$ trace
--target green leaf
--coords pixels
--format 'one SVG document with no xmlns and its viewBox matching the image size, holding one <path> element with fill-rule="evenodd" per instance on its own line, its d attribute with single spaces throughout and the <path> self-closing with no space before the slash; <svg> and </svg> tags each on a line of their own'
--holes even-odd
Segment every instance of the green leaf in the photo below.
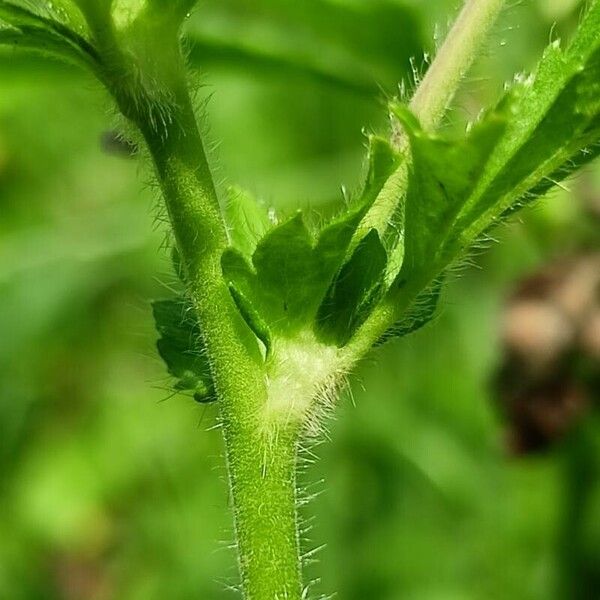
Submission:
<svg viewBox="0 0 600 600">
<path fill-rule="evenodd" d="M 244 305 L 251 305 L 254 309 L 244 308 L 243 313 L 260 315 L 260 323 L 265 323 L 270 331 L 289 336 L 304 327 L 309 326 L 330 283 L 344 260 L 348 247 L 361 215 L 356 212 L 335 221 L 324 229 L 316 242 L 307 228 L 301 213 L 270 231 L 258 243 L 250 264 L 238 250 L 232 248 L 223 253 L 222 264 L 224 275 L 234 293 L 234 298 L 239 305 L 239 297 L 244 297 Z M 248 323 L 256 331 L 256 318 Z M 264 333 L 258 337 L 264 340 Z"/>
<path fill-rule="evenodd" d="M 243 292 L 238 289 L 233 283 L 229 285 L 230 292 L 242 316 L 257 337 L 265 346 L 267 353 L 267 357 L 270 353 L 272 348 L 272 340 L 270 328 L 249 299 L 244 296 Z"/>
<path fill-rule="evenodd" d="M 191 392 L 195 400 L 202 403 L 211 402 L 216 399 L 210 371 L 210 367 L 202 341 L 200 329 L 192 306 L 188 299 L 183 296 L 177 298 L 155 301 L 152 305 L 156 328 L 160 336 L 157 342 L 157 349 L 169 372 L 176 379 L 175 390 Z"/>
<path fill-rule="evenodd" d="M 393 149 L 388 140 L 378 136 L 372 135 L 369 139 L 368 168 L 366 179 L 359 202 L 360 209 L 366 212 L 371 206 L 392 174 L 396 171 L 402 159 L 401 155 Z"/>
<path fill-rule="evenodd" d="M 272 226 L 266 211 L 249 193 L 237 186 L 230 186 L 227 191 L 227 200 L 225 204 L 225 217 L 228 227 L 232 246 L 248 257 L 252 256 L 259 240 L 263 237 Z"/>
<path fill-rule="evenodd" d="M 351 251 L 351 242 L 362 219 L 391 173 L 397 166 L 399 157 L 385 140 L 372 136 L 370 140 L 369 167 L 363 191 L 358 200 L 347 212 L 333 219 L 315 236 L 308 230 L 301 213 L 271 229 L 258 241 L 250 260 L 248 256 L 255 243 L 255 233 L 264 223 L 263 217 L 253 215 L 256 206 L 249 211 L 237 209 L 234 214 L 239 226 L 230 234 L 235 246 L 227 250 L 222 257 L 223 272 L 238 307 L 255 333 L 268 346 L 273 335 L 291 336 L 301 329 L 311 327 L 320 305 Z"/>
<path fill-rule="evenodd" d="M 408 136 L 412 158 L 403 214 L 404 260 L 394 286 L 399 290 L 410 284 L 412 294 L 426 286 L 453 261 L 462 256 L 488 229 L 532 199 L 546 192 L 551 186 L 599 153 L 597 145 L 600 140 L 600 0 L 594 0 L 569 49 L 564 51 L 554 43 L 546 51 L 535 76 L 517 84 L 508 92 L 495 109 L 486 113 L 463 138 L 451 140 L 423 131 L 414 117 L 404 107 L 393 107 Z"/>
<path fill-rule="evenodd" d="M 592 4 L 569 48 L 565 51 L 555 42 L 546 51 L 534 78 L 518 84 L 510 91 L 503 102 L 512 104 L 512 117 L 502 141 L 493 153 L 488 167 L 481 177 L 474 195 L 462 211 L 456 227 L 458 237 L 454 241 L 456 246 L 465 246 L 471 243 L 497 219 L 514 211 L 525 203 L 547 192 L 552 186 L 598 155 L 598 143 L 600 139 L 600 2 L 596 0 Z"/>
<path fill-rule="evenodd" d="M 350 259 L 342 268 L 329 289 L 325 298 L 319 309 L 315 327 L 318 337 L 324 342 L 341 346 L 345 345 L 355 332 L 364 322 L 384 292 L 384 276 L 387 263 L 387 255 L 376 230 L 372 229 L 356 248 Z"/>
<path fill-rule="evenodd" d="M 252 257 L 251 267 L 236 250 L 225 251 L 222 262 L 225 277 L 233 288 L 246 299 L 272 328 L 287 333 L 299 329 L 305 321 L 314 289 L 316 277 L 313 250 L 313 240 L 304 222 L 302 215 L 298 213 L 295 217 L 279 226 L 274 228 L 261 239 Z"/>
<path fill-rule="evenodd" d="M 11 26 L 16 28 L 25 27 L 39 27 L 41 23 L 48 23 L 48 19 L 12 2 L 7 2 L 3 0 L 0 3 L 0 21 Z"/>
<path fill-rule="evenodd" d="M 394 338 L 401 338 L 411 334 L 419 330 L 429 323 L 436 315 L 443 287 L 443 277 L 427 289 L 419 294 L 408 310 L 399 321 L 390 327 L 377 342 L 376 345 L 381 345 Z"/>
<path fill-rule="evenodd" d="M 462 139 L 448 140 L 423 131 L 415 117 L 403 106 L 394 106 L 394 113 L 404 127 L 409 138 L 412 157 L 409 179 L 409 184 L 404 207 L 404 258 L 399 277 L 400 282 L 420 277 L 440 261 L 444 247 L 443 243 L 463 205 L 469 198 L 487 164 L 490 154 L 503 135 L 507 122 L 505 115 L 498 111 L 491 112 Z"/>
<path fill-rule="evenodd" d="M 238 70 L 254 78 L 263 74 L 271 75 L 280 81 L 295 77 L 366 96 L 376 101 L 381 95 L 382 87 L 391 93 L 410 66 L 410 58 L 421 53 L 423 46 L 422 29 L 419 16 L 415 10 L 402 3 L 388 1 L 348 2 L 313 0 L 292 1 L 286 0 L 257 0 L 236 2 L 204 3 L 202 7 L 204 18 L 192 19 L 185 41 L 190 50 L 190 63 L 203 71 L 215 65 Z M 254 36 L 253 29 L 243 26 L 249 21 L 264 34 Z M 239 18 L 240 10 L 244 11 L 244 21 Z"/>
<path fill-rule="evenodd" d="M 275 300 L 272 306 L 278 310 L 279 317 L 290 322 L 295 321 L 302 323 L 313 293 L 316 277 L 313 253 L 313 241 L 300 212 L 296 216 L 283 225 L 275 229 L 261 240 L 253 256 L 253 264 L 259 276 L 260 284 L 266 287 L 265 291 Z"/>
<path fill-rule="evenodd" d="M 321 65 L 319 61 L 308 56 L 294 56 L 286 47 L 274 49 L 255 46 L 231 37 L 216 38 L 211 35 L 202 35 L 196 32 L 186 34 L 185 40 L 188 61 L 191 67 L 203 71 L 209 66 L 216 65 L 234 68 L 245 73 L 271 74 L 279 79 L 293 77 L 316 82 L 322 85 L 374 99 L 380 95 L 381 89 L 374 81 L 362 74 L 347 75 Z"/>
<path fill-rule="evenodd" d="M 84 15 L 89 18 L 95 15 L 102 16 L 102 20 L 109 16 L 113 7 L 117 2 L 114 0 L 73 0 Z"/>
<path fill-rule="evenodd" d="M 52 56 L 71 63 L 90 69 L 95 73 L 99 73 L 100 58 L 94 47 L 84 38 L 59 21 L 42 16 L 9 2 L 0 1 L 0 26 L 5 25 L 0 31 L 0 45 L 8 45 L 16 48 Z"/>
</svg>

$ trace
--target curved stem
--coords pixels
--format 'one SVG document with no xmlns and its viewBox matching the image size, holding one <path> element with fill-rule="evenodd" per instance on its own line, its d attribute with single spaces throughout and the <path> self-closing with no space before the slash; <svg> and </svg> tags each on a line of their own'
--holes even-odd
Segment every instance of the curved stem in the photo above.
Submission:
<svg viewBox="0 0 600 600">
<path fill-rule="evenodd" d="M 410 107 L 425 130 L 432 130 L 438 127 L 451 102 L 462 79 L 473 64 L 479 49 L 489 34 L 504 5 L 506 0 L 466 0 L 464 7 L 411 100 Z M 396 171 L 389 179 L 378 197 L 360 225 L 358 235 L 362 235 L 371 228 L 375 228 L 383 239 L 391 223 L 401 224 L 403 210 L 402 203 L 409 181 L 410 156 L 405 152 L 405 158 Z M 361 357 L 400 316 L 414 297 L 406 290 L 400 299 L 390 297 L 379 306 L 359 331 L 347 351 L 350 357 Z M 404 135 L 395 140 L 398 151 L 406 151 Z"/>
<path fill-rule="evenodd" d="M 444 43 L 437 53 L 436 57 L 419 86 L 411 101 L 410 106 L 425 130 L 435 129 L 444 115 L 461 81 L 472 65 L 504 5 L 505 0 L 467 0 Z"/>
<path fill-rule="evenodd" d="M 467 0 L 461 12 L 415 93 L 410 103 L 410 107 L 417 117 L 425 130 L 433 130 L 438 127 L 452 100 L 461 81 L 472 65 L 504 5 L 505 0 Z M 382 238 L 391 221 L 396 221 L 395 216 L 404 195 L 408 183 L 409 155 L 405 152 L 407 143 L 403 134 L 393 135 L 393 142 L 399 151 L 405 153 L 406 157 L 386 184 L 383 190 L 361 223 L 358 234 L 360 236 L 370 229 L 375 227 Z"/>
<path fill-rule="evenodd" d="M 221 273 L 220 259 L 227 240 L 210 172 L 191 110 L 189 105 L 164 137 L 144 127 L 179 248 L 185 259 L 193 297 L 212 368 L 212 373 L 219 400 L 224 436 L 244 597 L 248 600 L 299 600 L 301 596 L 300 557 L 297 529 L 295 488 L 296 438 L 292 433 L 282 433 L 273 441 L 264 439 L 259 420 L 260 410 L 266 401 L 265 379 L 256 340 L 234 306 Z"/>
<path fill-rule="evenodd" d="M 218 396 L 224 437 L 243 592 L 245 600 L 300 600 L 302 590 L 296 508 L 296 431 L 281 431 L 273 438 L 265 436 L 260 419 L 267 397 L 263 360 L 254 337 L 233 303 L 221 272 L 221 255 L 227 244 L 227 236 L 210 170 L 187 91 L 182 86 L 176 93 L 176 113 L 157 131 L 145 117 L 138 121 L 152 155 L 179 250 L 184 260 L 191 292 L 211 363 L 212 374 Z"/>
</svg>

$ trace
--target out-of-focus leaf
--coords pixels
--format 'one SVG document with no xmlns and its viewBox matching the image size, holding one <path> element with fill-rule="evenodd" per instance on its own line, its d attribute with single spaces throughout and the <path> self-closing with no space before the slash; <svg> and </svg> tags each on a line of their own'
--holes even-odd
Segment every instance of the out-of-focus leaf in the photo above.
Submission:
<svg viewBox="0 0 600 600">
<path fill-rule="evenodd" d="M 215 400 L 213 385 L 210 373 L 210 367 L 202 341 L 200 329 L 191 304 L 185 297 L 181 296 L 173 299 L 155 301 L 152 305 L 156 328 L 160 336 L 157 342 L 157 349 L 169 372 L 177 380 L 174 389 L 193 393 L 195 400 L 203 403 Z"/>
<path fill-rule="evenodd" d="M 349 77 L 333 69 L 329 69 L 308 57 L 299 57 L 292 54 L 222 39 L 213 38 L 198 34 L 190 34 L 184 39 L 190 66 L 203 70 L 213 65 L 288 78 L 289 76 L 303 78 L 315 81 L 324 85 L 371 98 L 377 98 L 380 94 L 380 88 L 363 74 L 359 73 Z"/>
<path fill-rule="evenodd" d="M 207 64 L 214 63 L 231 67 L 271 72 L 283 77 L 302 75 L 344 89 L 375 97 L 379 95 L 379 86 L 392 90 L 408 70 L 410 58 L 422 54 L 421 28 L 415 10 L 391 0 L 372 0 L 368 2 L 333 2 L 329 0 L 279 1 L 259 0 L 249 3 L 242 0 L 226 0 L 215 5 L 203 7 L 203 18 L 193 19 L 187 33 L 191 62 L 205 68 Z M 239 20 L 240 12 L 244 14 L 244 21 Z"/>
</svg>

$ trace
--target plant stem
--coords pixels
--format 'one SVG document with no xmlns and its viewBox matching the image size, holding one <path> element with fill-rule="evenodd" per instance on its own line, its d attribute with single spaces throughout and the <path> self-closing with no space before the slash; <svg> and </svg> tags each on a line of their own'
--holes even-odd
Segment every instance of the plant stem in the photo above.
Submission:
<svg viewBox="0 0 600 600">
<path fill-rule="evenodd" d="M 172 77 L 164 82 L 168 88 L 161 97 L 165 103 L 146 96 L 129 77 L 126 59 L 119 52 L 109 26 L 100 31 L 111 56 L 111 68 L 122 76 L 114 80 L 113 92 L 124 114 L 136 122 L 147 142 L 164 198 L 200 324 L 218 398 L 224 435 L 243 593 L 246 600 L 300 600 L 302 595 L 301 565 L 296 508 L 296 460 L 299 426 L 281 426 L 265 435 L 261 417 L 267 398 L 266 372 L 256 339 L 236 308 L 223 278 L 220 261 L 228 240 L 213 180 L 187 88 L 182 62 L 173 65 Z M 461 76 L 471 64 L 476 48 L 502 5 L 500 0 L 471 0 L 465 7 L 457 25 L 444 46 L 414 100 L 413 107 L 425 123 L 436 123 L 446 107 Z M 366 327 L 362 342 L 376 334 L 385 321 L 380 314 L 376 326 Z M 180 57 L 177 48 L 173 47 L 173 56 Z"/>
<path fill-rule="evenodd" d="M 595 436 L 597 421 L 593 416 L 586 415 L 586 421 L 579 424 L 564 443 L 562 471 L 563 483 L 561 487 L 562 497 L 562 518 L 559 524 L 557 541 L 558 579 L 556 599 L 567 598 L 574 600 L 584 600 L 594 585 L 593 579 L 586 567 L 585 528 L 590 521 L 590 510 L 596 483 L 600 474 L 600 464 L 598 454 L 598 448 Z"/>
<path fill-rule="evenodd" d="M 257 428 L 231 427 L 226 431 L 228 467 L 234 507 L 236 534 L 244 595 L 245 600 L 300 600 L 302 595 L 301 565 L 297 519 L 296 478 L 296 459 L 297 437 L 293 431 L 281 432 L 279 436 L 268 443 Z"/>
<path fill-rule="evenodd" d="M 451 102 L 462 79 L 472 65 L 504 5 L 505 0 L 466 0 L 464 7 L 411 100 L 410 107 L 425 130 L 432 130 L 438 127 Z M 375 228 L 383 240 L 392 223 L 394 230 L 402 230 L 403 207 L 402 203 L 409 181 L 410 157 L 404 135 L 396 136 L 395 145 L 405 156 L 397 170 L 386 183 L 382 191 L 361 223 L 356 237 L 361 238 L 370 228 Z M 348 351 L 350 356 L 362 356 L 401 315 L 401 310 L 409 306 L 410 293 L 405 292 L 400 302 L 391 297 L 378 307 L 356 335 Z"/>
<path fill-rule="evenodd" d="M 416 91 L 410 103 L 410 107 L 417 117 L 425 130 L 434 130 L 439 124 L 450 104 L 462 79 L 470 68 L 503 7 L 506 0 L 467 0 L 460 14 Z M 372 228 L 376 229 L 382 238 L 391 223 L 398 223 L 398 211 L 407 186 L 410 161 L 406 140 L 402 132 L 394 132 L 393 141 L 399 151 L 405 154 L 405 158 L 396 171 L 386 183 L 381 193 L 363 220 L 357 234 L 357 240 Z"/>
<path fill-rule="evenodd" d="M 255 338 L 234 305 L 222 275 L 220 261 L 222 252 L 227 245 L 227 238 L 212 178 L 188 95 L 182 88 L 177 94 L 177 112 L 174 119 L 166 124 L 167 131 L 156 131 L 144 118 L 139 124 L 150 148 L 179 249 L 185 262 L 191 292 L 211 363 L 212 374 L 218 396 L 224 436 L 243 591 L 246 600 L 301 600 L 300 554 L 297 529 L 295 472 L 297 436 L 294 431 L 282 431 L 267 443 L 258 417 L 267 397 L 263 362 Z"/>
<path fill-rule="evenodd" d="M 152 98 L 147 97 L 130 75 L 132 71 L 126 57 L 120 51 L 110 20 L 103 20 L 96 27 L 96 35 L 104 46 L 104 54 L 110 61 L 108 84 L 123 114 L 137 124 L 146 141 L 161 189 L 201 329 L 219 405 L 223 431 L 244 597 L 248 600 L 301 600 L 300 556 L 296 520 L 295 481 L 296 437 L 290 434 L 280 436 L 270 445 L 265 445 L 258 417 L 267 399 L 263 361 L 255 338 L 236 308 L 222 275 L 221 258 L 228 241 L 215 187 L 185 79 L 185 71 L 175 39 L 171 40 L 171 54 L 175 59 L 163 96 L 169 102 L 161 106 Z"/>
<path fill-rule="evenodd" d="M 444 43 L 437 53 L 436 57 L 411 100 L 410 107 L 417 117 L 425 130 L 432 130 L 436 128 L 444 115 L 461 81 L 472 65 L 504 5 L 505 0 L 467 0 Z"/>
</svg>

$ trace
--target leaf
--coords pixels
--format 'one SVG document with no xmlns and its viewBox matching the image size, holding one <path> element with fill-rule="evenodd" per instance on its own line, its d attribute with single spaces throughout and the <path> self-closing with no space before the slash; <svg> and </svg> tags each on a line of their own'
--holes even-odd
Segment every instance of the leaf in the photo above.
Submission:
<svg viewBox="0 0 600 600">
<path fill-rule="evenodd" d="M 239 227 L 243 237 L 236 242 L 238 247 L 227 249 L 222 258 L 223 272 L 238 307 L 257 336 L 268 346 L 273 335 L 291 336 L 301 329 L 311 327 L 320 305 L 351 250 L 351 243 L 359 224 L 397 163 L 398 156 L 384 139 L 372 137 L 370 141 L 369 167 L 363 191 L 357 203 L 348 211 L 330 222 L 315 236 L 308 230 L 301 213 L 268 231 L 258 243 L 250 259 L 240 250 L 240 246 L 248 250 L 254 242 L 243 231 L 248 229 L 244 220 Z"/>
<path fill-rule="evenodd" d="M 594 0 L 569 49 L 564 51 L 554 43 L 546 51 L 534 78 L 517 84 L 508 92 L 495 109 L 486 113 L 463 138 L 449 140 L 423 131 L 414 117 L 403 107 L 393 107 L 408 136 L 412 158 L 403 216 L 404 238 L 404 262 L 395 283 L 397 290 L 409 282 L 414 293 L 427 285 L 454 260 L 461 256 L 492 226 L 530 200 L 546 192 L 559 178 L 563 178 L 599 153 L 596 145 L 600 140 L 600 0 Z"/>
<path fill-rule="evenodd" d="M 252 257 L 252 267 L 233 249 L 224 254 L 222 263 L 225 275 L 229 283 L 253 305 L 254 309 L 272 328 L 285 332 L 296 330 L 304 323 L 314 289 L 316 275 L 313 253 L 313 240 L 304 222 L 302 215 L 298 213 L 295 217 L 275 228 L 260 240 Z"/>
<path fill-rule="evenodd" d="M 210 371 L 210 366 L 202 342 L 200 329 L 190 302 L 183 295 L 176 298 L 155 301 L 152 305 L 156 328 L 160 336 L 157 342 L 157 348 L 160 355 L 167 367 L 169 373 L 177 380 L 174 386 L 176 390 L 192 392 L 196 401 L 204 403 L 211 402 L 216 399 Z"/>
<path fill-rule="evenodd" d="M 14 4 L 0 0 L 0 23 L 8 26 L 0 29 L 0 45 L 9 45 L 16 48 L 53 56 L 62 60 L 82 66 L 98 74 L 100 62 L 100 58 L 94 47 L 84 38 L 59 21 L 42 16 Z"/>
<path fill-rule="evenodd" d="M 329 225 L 316 242 L 307 228 L 300 212 L 295 217 L 269 231 L 259 242 L 250 264 L 239 251 L 232 248 L 223 253 L 222 264 L 224 275 L 234 293 L 234 300 L 239 295 L 254 308 L 251 312 L 248 307 L 241 312 L 256 313 L 271 331 L 287 336 L 310 324 L 331 281 L 344 259 L 360 215 L 352 214 Z M 255 325 L 249 321 L 250 326 L 256 331 Z"/>
<path fill-rule="evenodd" d="M 324 342 L 341 346 L 345 345 L 355 332 L 364 322 L 384 291 L 384 276 L 387 263 L 387 255 L 376 230 L 372 229 L 356 248 L 351 258 L 342 268 L 329 289 L 325 298 L 319 309 L 316 321 L 316 331 L 319 338 Z"/>
<path fill-rule="evenodd" d="M 376 343 L 377 346 L 381 345 L 394 338 L 401 338 L 411 334 L 419 330 L 429 323 L 436 316 L 443 287 L 443 278 L 441 278 L 430 287 L 419 294 L 409 309 L 398 322 L 391 326 Z"/>
<path fill-rule="evenodd" d="M 424 132 L 415 117 L 403 106 L 394 106 L 394 113 L 404 127 L 410 141 L 412 160 L 404 209 L 404 256 L 399 278 L 400 282 L 420 277 L 439 261 L 445 239 L 462 207 L 468 199 L 487 163 L 491 152 L 499 141 L 506 128 L 506 118 L 501 112 L 495 111 L 489 114 L 462 139 L 450 140 Z"/>
<path fill-rule="evenodd" d="M 232 246 L 236 248 L 249 258 L 253 254 L 258 242 L 272 226 L 266 211 L 249 193 L 236 186 L 230 186 L 227 191 L 227 200 L 225 206 L 225 217 L 228 227 Z"/>
<path fill-rule="evenodd" d="M 301 319 L 312 294 L 314 290 L 312 284 L 315 277 L 315 266 L 312 254 L 313 241 L 300 212 L 296 216 L 280 227 L 276 228 L 259 243 L 253 256 L 253 262 L 262 284 L 266 286 L 268 293 L 279 298 L 277 303 L 283 317 L 289 314 L 289 319 Z"/>
<path fill-rule="evenodd" d="M 546 51 L 533 80 L 515 85 L 504 101 L 512 104 L 512 117 L 501 144 L 496 149 L 485 172 L 481 177 L 473 197 L 465 207 L 457 223 L 458 238 L 455 245 L 467 245 L 499 217 L 513 212 L 524 203 L 538 197 L 598 154 L 597 144 L 600 139 L 600 2 L 596 0 L 591 6 L 570 47 L 564 52 L 557 43 L 552 44 Z"/>
<path fill-rule="evenodd" d="M 254 307 L 254 306 L 235 285 L 230 284 L 229 288 L 232 296 L 243 318 L 250 327 L 256 336 L 265 346 L 267 353 L 267 357 L 270 353 L 272 348 L 272 341 L 271 332 L 268 325 Z"/>
<path fill-rule="evenodd" d="M 347 76 L 333 69 L 329 69 L 310 57 L 290 54 L 284 47 L 276 50 L 255 46 L 226 38 L 221 39 L 197 33 L 188 33 L 185 38 L 185 44 L 188 51 L 188 61 L 192 67 L 203 71 L 209 65 L 221 65 L 245 72 L 272 74 L 277 77 L 294 77 L 316 82 L 322 85 L 370 98 L 377 98 L 381 89 L 372 81 L 363 75 Z"/>
<path fill-rule="evenodd" d="M 421 53 L 423 47 L 422 30 L 419 17 L 414 9 L 390 0 L 363 2 L 337 2 L 318 0 L 287 1 L 275 0 L 254 0 L 250 2 L 237 0 L 224 3 L 203 3 L 203 19 L 192 20 L 185 40 L 190 49 L 190 63 L 203 71 L 215 64 L 243 71 L 253 77 L 265 73 L 278 79 L 295 77 L 370 97 L 375 100 L 380 97 L 382 87 L 391 92 L 410 66 L 410 58 Z M 255 27 L 264 33 L 261 37 L 253 34 Z M 239 19 L 240 9 L 244 14 L 244 20 Z M 250 29 L 243 23 L 254 23 Z"/>
<path fill-rule="evenodd" d="M 401 155 L 393 149 L 388 140 L 372 134 L 369 138 L 368 170 L 362 194 L 358 205 L 366 212 L 373 203 L 383 188 L 388 179 L 395 172 L 401 161 Z"/>
</svg>

